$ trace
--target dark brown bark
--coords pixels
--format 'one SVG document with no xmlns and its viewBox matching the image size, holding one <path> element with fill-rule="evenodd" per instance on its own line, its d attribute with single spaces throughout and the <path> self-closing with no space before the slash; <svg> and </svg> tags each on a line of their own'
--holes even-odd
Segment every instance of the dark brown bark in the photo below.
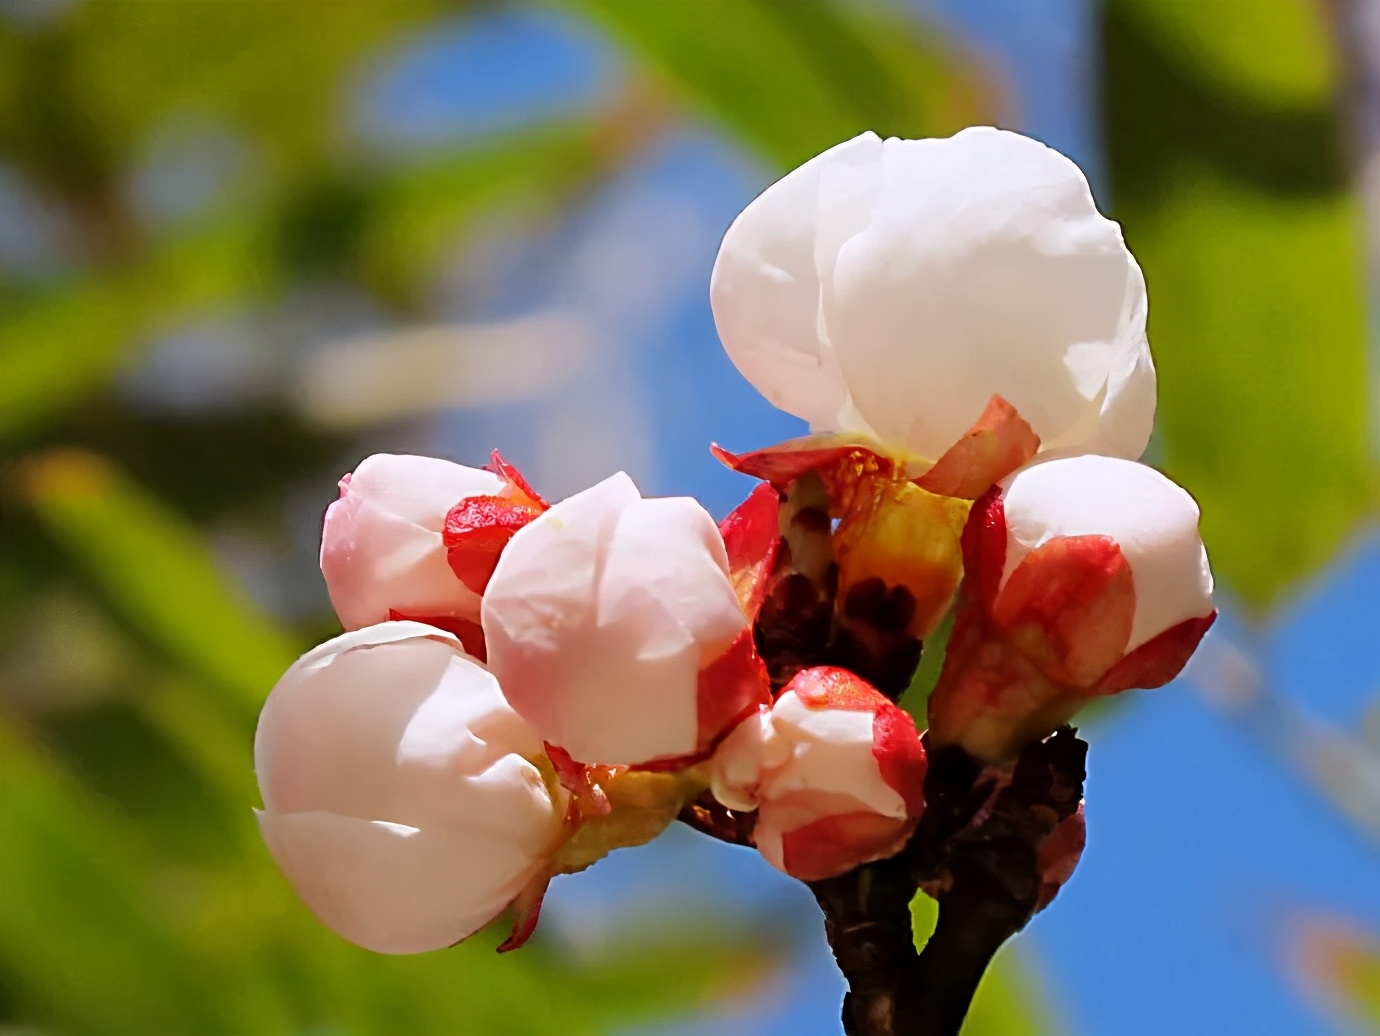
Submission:
<svg viewBox="0 0 1380 1036">
<path fill-rule="evenodd" d="M 927 811 L 907 847 L 898 855 L 810 885 L 824 915 L 826 934 L 849 988 L 842 1010 L 843 1029 L 850 1036 L 957 1036 L 983 974 L 1002 945 L 1025 926 L 1041 904 L 1044 881 L 1038 854 L 1039 844 L 1076 811 L 1082 796 L 1087 745 L 1066 727 L 1044 741 L 1029 746 L 1013 766 L 984 769 L 956 747 L 934 751 L 926 781 Z M 736 844 L 750 844 L 753 815 L 731 813 L 707 795 L 682 813 L 682 821 L 716 838 Z M 922 888 L 939 902 L 937 927 L 921 951 L 914 944 L 909 903 Z"/>
<path fill-rule="evenodd" d="M 843 1008 L 843 1030 L 851 1036 L 953 1036 L 959 1032 L 983 974 L 1002 945 L 1025 926 L 1040 904 L 1043 881 L 1037 848 L 1060 822 L 1075 813 L 1082 796 L 1086 744 L 1066 727 L 1045 741 L 1028 747 L 1013 767 L 983 769 L 958 748 L 935 751 L 926 783 L 927 811 L 911 842 L 900 855 L 811 886 L 825 914 L 827 935 L 850 989 Z M 909 903 L 921 887 L 940 902 L 936 929 L 921 952 L 915 951 Z"/>
</svg>

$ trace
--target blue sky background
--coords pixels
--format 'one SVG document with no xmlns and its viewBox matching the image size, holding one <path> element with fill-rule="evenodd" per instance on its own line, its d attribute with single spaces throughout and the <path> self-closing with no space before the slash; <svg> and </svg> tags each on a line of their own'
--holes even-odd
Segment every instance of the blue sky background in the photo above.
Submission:
<svg viewBox="0 0 1380 1036">
<path fill-rule="evenodd" d="M 1380 930 L 1380 854 L 1253 733 L 1183 682 L 1129 700 L 1091 728 L 1088 850 L 1071 884 L 1020 940 L 1070 1032 L 1088 1034 L 1313 1033 L 1328 1024 L 1278 967 L 1286 921 L 1297 910 L 1339 911 Z M 498 287 L 475 316 L 503 317 L 546 307 L 573 308 L 600 330 L 602 344 L 592 364 L 550 398 L 522 405 L 459 412 L 441 420 L 432 446 L 458 459 L 476 463 L 496 444 L 552 496 L 561 496 L 623 467 L 650 493 L 690 493 L 722 515 L 750 486 L 711 460 L 708 442 L 749 449 L 801 433 L 800 423 L 768 407 L 735 372 L 718 346 L 706 297 L 718 236 L 772 175 L 706 125 L 675 130 L 551 234 L 489 242 L 481 257 Z M 810 895 L 754 857 L 677 829 L 649 848 L 623 852 L 553 888 L 543 925 L 576 947 L 613 940 L 669 911 L 684 917 L 717 911 L 781 928 L 794 948 L 791 968 L 759 998 L 724 1015 L 655 1028 L 664 1033 L 835 1033 L 841 990 Z M 360 80 L 357 131 L 381 153 L 588 108 L 617 86 L 621 70 L 616 53 L 581 27 L 554 15 L 506 15 L 428 37 Z M 1246 630 L 1228 613 L 1212 636 L 1251 646 L 1278 692 L 1314 715 L 1353 731 L 1380 686 L 1380 538 L 1372 529 L 1265 628 Z M 922 12 L 998 64 L 1014 105 L 1007 121 L 1071 155 L 1088 171 L 1103 207 L 1115 206 L 1102 183 L 1093 99 L 1090 8 L 1083 0 L 934 0 Z"/>
</svg>

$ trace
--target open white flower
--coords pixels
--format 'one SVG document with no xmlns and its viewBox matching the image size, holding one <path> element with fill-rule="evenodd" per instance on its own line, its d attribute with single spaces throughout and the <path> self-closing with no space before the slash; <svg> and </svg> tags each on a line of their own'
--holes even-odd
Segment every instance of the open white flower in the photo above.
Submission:
<svg viewBox="0 0 1380 1036">
<path fill-rule="evenodd" d="M 264 804 L 259 820 L 269 850 L 307 906 L 330 928 L 354 943 L 382 953 L 410 953 L 442 948 L 465 938 L 495 918 L 533 881 L 541 879 L 562 836 L 566 794 L 552 787 L 533 762 L 543 754 L 541 740 L 506 703 L 493 676 L 450 635 L 416 622 L 389 622 L 342 635 L 307 653 L 286 672 L 266 701 L 255 738 L 255 767 Z"/>
<path fill-rule="evenodd" d="M 747 621 L 730 580 L 724 543 L 710 515 L 690 498 L 643 499 L 627 474 L 620 473 L 556 505 L 516 533 L 501 556 L 483 597 L 482 618 L 490 664 L 514 708 L 548 741 L 585 763 L 634 764 L 683 758 L 703 751 L 761 695 Z"/>
<path fill-rule="evenodd" d="M 738 216 L 723 240 L 712 277 L 711 300 L 721 340 L 735 365 L 771 403 L 808 421 L 816 430 L 862 432 L 934 461 L 971 428 L 994 393 L 1011 403 L 1049 449 L 1071 448 L 1137 459 L 1148 441 L 1155 407 L 1155 377 L 1145 335 L 1146 299 L 1143 277 L 1116 224 L 1099 215 L 1085 178 L 1073 162 L 1033 139 L 980 126 L 944 139 L 904 140 L 864 133 L 817 156 L 770 187 Z"/>
</svg>

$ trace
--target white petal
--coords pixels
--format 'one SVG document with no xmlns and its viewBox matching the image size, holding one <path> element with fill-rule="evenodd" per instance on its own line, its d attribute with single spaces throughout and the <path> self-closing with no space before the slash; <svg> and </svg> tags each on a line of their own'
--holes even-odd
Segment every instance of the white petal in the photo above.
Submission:
<svg viewBox="0 0 1380 1036">
<path fill-rule="evenodd" d="M 696 500 L 682 497 L 639 500 L 622 512 L 609 546 L 597 603 L 601 628 L 639 644 L 638 658 L 648 660 L 679 653 L 687 644 L 697 667 L 718 657 L 743 629 L 746 621 L 728 575 L 728 562 L 722 538 L 712 518 Z"/>
<path fill-rule="evenodd" d="M 767 189 L 742 212 L 726 233 L 713 270 L 710 293 L 716 325 L 728 355 L 740 372 L 773 404 L 817 426 L 833 427 L 848 403 L 848 394 L 830 348 L 818 335 L 820 273 L 816 266 L 819 225 L 847 223 L 849 213 L 867 198 L 881 141 L 870 131 L 820 154 Z M 832 266 L 832 251 L 825 258 Z"/>
<path fill-rule="evenodd" d="M 446 513 L 461 500 L 478 495 L 507 495 L 509 485 L 493 473 L 430 457 L 379 454 L 367 457 L 351 475 L 341 498 L 330 505 L 324 519 L 320 562 L 334 608 L 347 630 L 387 620 L 391 611 L 422 618 L 447 617 L 478 618 L 479 599 L 451 571 L 441 536 Z"/>
<path fill-rule="evenodd" d="M 492 674 L 464 653 L 454 637 L 419 623 L 395 622 L 355 631 L 320 646 L 295 663 L 273 689 L 262 711 L 255 740 L 255 766 L 266 807 L 280 813 L 322 811 L 420 826 L 455 817 L 508 812 L 525 825 L 544 825 L 552 807 L 536 769 L 523 759 L 541 753 L 541 741 L 505 701 Z M 501 809 L 495 807 L 493 790 L 477 803 L 474 783 L 506 759 L 519 760 L 528 772 L 511 774 Z"/>
<path fill-rule="evenodd" d="M 772 724 L 769 709 L 764 708 L 739 724 L 721 743 L 714 753 L 711 771 L 711 791 L 717 800 L 730 809 L 746 812 L 757 808 L 760 802 L 760 786 L 763 773 L 765 745 L 771 734 Z"/>
<path fill-rule="evenodd" d="M 532 761 L 543 750 L 538 736 L 508 705 L 488 669 L 464 653 L 456 638 L 417 622 L 391 622 L 346 634 L 304 655 L 274 687 L 261 715 L 255 741 L 255 767 L 266 808 L 260 820 L 271 851 L 308 906 L 345 937 L 380 952 L 416 952 L 451 944 L 476 930 L 500 911 L 548 860 L 563 831 L 566 795 L 549 787 Z"/>
<path fill-rule="evenodd" d="M 790 761 L 770 774 L 763 782 L 763 797 L 782 800 L 793 793 L 809 791 L 818 803 L 819 793 L 846 796 L 853 809 L 865 809 L 887 816 L 903 818 L 908 814 L 901 795 L 884 781 L 873 752 L 873 713 L 838 709 L 815 709 L 805 706 L 792 690 L 779 697 L 772 710 L 773 735 L 792 745 Z"/>
<path fill-rule="evenodd" d="M 292 665 L 271 691 L 261 713 L 255 739 L 255 766 L 266 807 L 281 812 L 324 810 L 387 819 L 392 805 L 392 782 L 379 782 L 377 774 L 391 769 L 401 731 L 412 711 L 435 687 L 459 644 L 453 637 L 418 623 L 387 623 L 342 635 L 313 649 Z"/>
<path fill-rule="evenodd" d="M 925 456 L 938 457 L 970 427 L 994 392 L 1010 400 L 1049 446 L 1084 443 L 1138 457 L 1148 439 L 1153 377 L 1144 336 L 1144 285 L 1116 224 L 1098 215 L 1086 181 L 1073 162 L 1027 137 L 978 127 L 941 140 L 887 140 L 881 153 L 881 184 L 866 226 L 841 243 L 832 275 L 823 285 L 823 325 L 858 410 L 880 436 Z"/>
<path fill-rule="evenodd" d="M 482 611 L 490 662 L 515 709 L 548 741 L 561 746 L 582 762 L 632 763 L 695 752 L 698 742 L 697 678 L 701 665 L 719 655 L 746 623 L 729 580 L 722 541 L 710 516 L 691 499 L 641 500 L 627 475 L 619 475 L 558 505 L 518 532 L 505 550 L 486 591 Z"/>
<path fill-rule="evenodd" d="M 358 945 L 384 954 L 417 953 L 447 947 L 477 931 L 500 913 L 543 864 L 505 839 L 492 837 L 481 831 L 425 830 L 321 812 L 285 814 L 261 813 L 260 825 L 271 853 L 308 907 L 335 932 Z"/>
<path fill-rule="evenodd" d="M 1127 651 L 1182 621 L 1207 615 L 1212 609 L 1213 578 L 1198 530 L 1199 511 L 1190 494 L 1153 469 L 1129 460 L 1089 455 L 1037 461 L 1007 478 L 1002 486 L 1008 538 L 1003 581 L 1027 554 L 1056 536 L 1107 535 L 1117 542 L 1131 567 L 1136 595 L 1134 623 Z"/>
<path fill-rule="evenodd" d="M 350 476 L 349 491 L 365 496 L 381 507 L 413 523 L 439 532 L 447 511 L 465 497 L 483 495 L 506 495 L 508 484 L 495 473 L 428 456 L 410 455 L 374 454 L 362 461 Z"/>
</svg>

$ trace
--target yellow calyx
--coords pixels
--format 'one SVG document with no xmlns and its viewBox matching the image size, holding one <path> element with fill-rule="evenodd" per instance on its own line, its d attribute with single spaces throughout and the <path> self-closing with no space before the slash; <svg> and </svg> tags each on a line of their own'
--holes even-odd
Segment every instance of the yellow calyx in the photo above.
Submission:
<svg viewBox="0 0 1380 1036">
<path fill-rule="evenodd" d="M 903 587 L 915 599 L 915 609 L 906 632 L 922 640 L 931 634 L 947 611 L 964 573 L 960 539 L 972 501 L 937 495 L 908 482 L 880 475 L 864 475 L 856 482 L 833 538 L 834 554 L 839 566 L 839 600 L 847 601 L 849 590 L 866 580 L 879 579 L 889 588 Z"/>
</svg>

